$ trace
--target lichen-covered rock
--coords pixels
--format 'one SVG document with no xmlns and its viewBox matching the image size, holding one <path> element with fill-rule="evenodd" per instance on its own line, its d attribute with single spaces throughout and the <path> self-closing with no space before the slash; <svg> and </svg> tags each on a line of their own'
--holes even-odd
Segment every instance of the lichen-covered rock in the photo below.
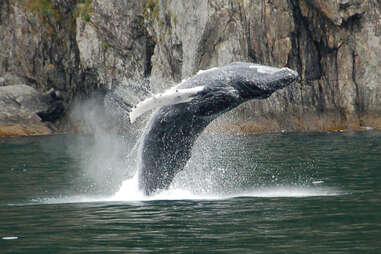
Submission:
<svg viewBox="0 0 381 254">
<path fill-rule="evenodd" d="M 25 136 L 44 135 L 48 135 L 53 133 L 51 129 L 44 125 L 26 124 L 17 124 L 15 125 L 0 125 L 0 138 L 5 137 Z"/>
<path fill-rule="evenodd" d="M 357 15 L 361 15 L 365 13 L 366 9 L 367 1 L 359 0 L 338 0 L 334 1 L 318 0 L 301 0 L 301 6 L 304 6 L 302 12 L 307 13 L 312 5 L 315 8 L 320 12 L 334 24 L 338 26 L 342 25 L 350 19 Z M 309 6 L 305 5 L 303 2 L 310 4 Z"/>
</svg>

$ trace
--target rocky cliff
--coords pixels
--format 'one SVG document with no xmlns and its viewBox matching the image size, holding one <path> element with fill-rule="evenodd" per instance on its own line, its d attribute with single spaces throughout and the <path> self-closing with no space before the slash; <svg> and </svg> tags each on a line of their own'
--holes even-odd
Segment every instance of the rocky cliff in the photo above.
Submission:
<svg viewBox="0 0 381 254">
<path fill-rule="evenodd" d="M 267 100 L 248 102 L 218 121 L 213 126 L 237 132 L 331 130 L 371 128 L 381 128 L 381 0 L 341 0 L 227 0 L 215 1 L 195 0 L 189 1 L 167 0 L 124 1 L 88 0 L 1 0 L 0 5 L 0 81 L 1 129 L 22 128 L 41 127 L 42 133 L 58 131 L 74 127 L 68 116 L 75 102 L 90 97 L 95 93 L 103 94 L 128 81 L 149 77 L 153 91 L 159 91 L 201 70 L 239 60 L 277 66 L 288 66 L 301 73 L 301 80 L 295 85 L 277 93 Z M 34 105 L 16 103 L 21 91 L 35 97 Z M 25 85 L 31 87 L 24 91 Z"/>
</svg>

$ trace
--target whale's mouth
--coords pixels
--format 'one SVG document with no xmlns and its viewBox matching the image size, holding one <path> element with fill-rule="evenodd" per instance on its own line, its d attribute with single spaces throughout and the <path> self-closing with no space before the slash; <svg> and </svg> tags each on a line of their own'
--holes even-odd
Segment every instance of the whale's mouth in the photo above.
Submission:
<svg viewBox="0 0 381 254">
<path fill-rule="evenodd" d="M 281 69 L 281 70 L 289 72 L 291 75 L 295 77 L 295 79 L 299 77 L 299 76 L 298 72 L 295 71 L 289 68 L 285 67 Z"/>
<path fill-rule="evenodd" d="M 273 72 L 272 67 L 268 67 L 271 68 L 267 71 L 272 71 L 269 75 L 268 79 L 266 84 L 262 84 L 260 85 L 264 88 L 263 90 L 268 92 L 271 94 L 276 91 L 280 89 L 284 88 L 290 85 L 296 80 L 297 80 L 299 76 L 298 72 L 295 71 L 286 67 L 281 68 L 274 71 Z"/>
</svg>

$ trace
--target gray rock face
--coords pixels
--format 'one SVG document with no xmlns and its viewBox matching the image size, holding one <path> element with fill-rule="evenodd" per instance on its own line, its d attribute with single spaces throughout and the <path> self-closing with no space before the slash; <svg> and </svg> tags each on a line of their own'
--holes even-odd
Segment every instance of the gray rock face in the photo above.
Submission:
<svg viewBox="0 0 381 254">
<path fill-rule="evenodd" d="M 15 85 L 11 86 L 4 86 L 0 87 L 0 124 L 39 124 L 41 121 L 37 114 L 38 112 L 43 111 L 48 109 L 48 104 L 44 100 L 44 96 L 35 89 L 29 86 L 25 85 Z"/>
<path fill-rule="evenodd" d="M 0 86 L 6 86 L 7 85 L 7 81 L 4 77 L 0 77 Z"/>
<path fill-rule="evenodd" d="M 143 14 L 144 2 L 136 1 L 90 1 L 80 4 L 73 0 L 35 1 L 13 1 L 5 0 L 0 2 L 0 77 L 4 77 L 7 85 L 24 84 L 35 88 L 39 91 L 45 93 L 53 89 L 54 93 L 60 94 L 59 100 L 49 99 L 49 109 L 42 114 L 47 121 L 53 121 L 56 128 L 61 129 L 69 125 L 67 116 L 70 112 L 74 102 L 88 98 L 94 91 L 111 87 L 114 80 L 119 81 L 137 76 L 148 75 L 150 67 L 150 57 L 146 57 L 147 53 L 152 56 L 153 46 L 144 36 L 148 36 L 144 27 Z M 6 75 L 16 77 L 23 82 L 14 79 L 8 79 Z"/>
<path fill-rule="evenodd" d="M 91 7 L 92 9 L 90 21 L 86 21 L 79 17 L 77 19 L 76 41 L 78 45 L 80 58 L 82 67 L 86 69 L 93 69 L 97 76 L 97 83 L 111 89 L 113 80 L 121 81 L 143 76 L 149 73 L 150 68 L 147 56 L 149 60 L 153 50 L 153 45 L 146 30 L 143 25 L 144 1 L 112 1 L 94 0 Z"/>
<path fill-rule="evenodd" d="M 266 101 L 246 103 L 215 125 L 245 132 L 292 130 L 335 130 L 348 128 L 357 129 L 368 126 L 381 128 L 381 40 L 381 1 L 339 0 L 335 1 L 317 0 L 239 0 L 204 1 L 152 0 L 135 1 L 119 0 L 115 1 L 95 0 L 79 4 L 73 0 L 35 1 L 34 6 L 28 1 L 18 1 L 2 0 L 0 4 L 0 78 L 0 87 L 5 85 L 24 84 L 34 87 L 42 93 L 52 89 L 61 95 L 62 109 L 57 117 L 62 119 L 69 112 L 75 98 L 86 98 L 97 89 L 113 89 L 115 85 L 131 79 L 138 79 L 149 76 L 154 91 L 160 91 L 194 74 L 201 69 L 225 65 L 233 61 L 248 61 L 280 67 L 287 66 L 298 71 L 301 77 L 299 84 L 278 92 Z M 55 121 L 57 126 L 68 121 Z M 49 104 L 56 105 L 54 100 Z"/>
<path fill-rule="evenodd" d="M 83 79 L 83 73 L 79 68 L 78 50 L 73 37 L 74 33 L 72 28 L 75 24 L 71 20 L 71 11 L 75 6 L 73 1 L 58 1 L 42 3 L 36 0 L 34 5 L 29 1 L 6 1 L 2 3 L 0 15 L 1 20 L 0 23 L 0 75 L 9 75 L 16 78 L 8 79 L 8 85 L 21 84 L 25 84 L 34 87 L 41 92 L 45 92 L 51 89 L 53 89 L 63 92 L 65 99 L 65 105 L 69 106 L 75 95 L 81 93 L 83 89 L 79 85 Z M 83 85 L 88 85 L 84 81 Z"/>
</svg>

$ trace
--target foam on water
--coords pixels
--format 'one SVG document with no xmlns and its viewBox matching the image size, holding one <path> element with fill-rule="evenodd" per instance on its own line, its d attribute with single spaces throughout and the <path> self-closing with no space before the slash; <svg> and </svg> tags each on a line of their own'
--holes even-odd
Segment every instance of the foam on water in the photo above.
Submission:
<svg viewBox="0 0 381 254">
<path fill-rule="evenodd" d="M 314 187 L 300 187 L 284 186 L 279 187 L 270 187 L 244 192 L 239 194 L 239 196 L 250 197 L 266 197 L 270 198 L 281 197 L 303 197 L 326 196 L 332 196 L 343 195 L 344 193 L 332 188 Z"/>
<path fill-rule="evenodd" d="M 84 198 L 74 199 L 74 201 L 81 202 L 97 202 L 101 201 L 112 202 L 126 202 L 143 201 L 166 200 L 218 200 L 242 197 L 254 197 L 273 198 L 280 197 L 278 198 L 287 197 L 292 198 L 322 196 L 334 196 L 346 194 L 333 188 L 325 187 L 303 186 L 285 186 L 267 187 L 249 190 L 240 190 L 235 193 L 223 194 L 215 193 L 195 194 L 191 189 L 177 188 L 173 188 L 173 187 L 150 196 L 145 196 L 138 188 L 138 180 L 136 176 L 135 177 L 125 180 L 122 184 L 120 189 L 112 196 L 99 199 L 95 198 L 90 198 L 88 199 Z"/>
<path fill-rule="evenodd" d="M 114 196 L 109 199 L 111 201 L 141 201 L 164 200 L 189 200 L 196 199 L 194 200 L 209 199 L 221 199 L 216 195 L 198 195 L 194 194 L 191 190 L 184 189 L 170 188 L 167 190 L 161 191 L 153 195 L 149 196 L 144 195 L 138 188 L 138 180 L 136 176 L 134 178 L 130 179 L 124 181 L 120 189 Z"/>
<path fill-rule="evenodd" d="M 49 198 L 34 200 L 32 201 L 37 203 L 50 204 L 75 203 L 106 202 L 142 202 L 147 201 L 170 200 L 222 200 L 242 197 L 265 198 L 302 198 L 320 196 L 332 196 L 345 195 L 345 192 L 329 187 L 303 186 L 279 186 L 258 188 L 249 190 L 241 190 L 236 192 L 224 193 L 213 193 L 195 194 L 192 189 L 180 188 L 176 188 L 172 187 L 167 190 L 162 191 L 150 196 L 146 196 L 138 188 L 138 180 L 136 175 L 135 177 L 125 180 L 118 191 L 112 196 L 95 197 L 87 196 L 77 196 L 65 197 Z"/>
<path fill-rule="evenodd" d="M 224 193 L 213 193 L 195 194 L 191 189 L 175 188 L 170 188 L 167 190 L 162 191 L 151 196 L 145 196 L 142 192 L 138 190 L 137 177 L 124 181 L 119 191 L 107 201 L 141 201 L 164 200 L 217 200 L 244 197 L 262 197 L 266 198 L 285 197 L 302 197 L 325 196 L 332 196 L 343 195 L 345 193 L 336 189 L 327 187 L 301 186 L 283 186 L 267 187 L 249 190 L 242 190 L 228 194 Z"/>
<path fill-rule="evenodd" d="M 344 193 L 332 188 L 302 187 L 293 187 L 289 186 L 275 187 L 271 187 L 249 190 L 243 190 L 235 193 L 225 194 L 212 193 L 208 194 L 195 194 L 192 190 L 171 188 L 148 197 L 144 195 L 136 189 L 132 189 L 135 184 L 132 179 L 124 182 L 120 190 L 112 197 L 108 201 L 141 201 L 164 200 L 218 200 L 242 197 L 262 197 L 266 198 L 287 197 L 302 197 L 325 196 L 332 196 L 343 195 Z"/>
</svg>

